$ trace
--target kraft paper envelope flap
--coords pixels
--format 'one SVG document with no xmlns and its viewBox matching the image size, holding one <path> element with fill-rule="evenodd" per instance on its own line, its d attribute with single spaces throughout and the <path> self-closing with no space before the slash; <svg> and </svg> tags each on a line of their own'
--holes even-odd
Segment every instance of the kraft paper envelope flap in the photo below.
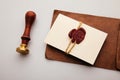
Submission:
<svg viewBox="0 0 120 80">
<path fill-rule="evenodd" d="M 118 69 L 120 69 L 120 23 L 119 26 L 118 38 L 117 51 L 117 58 L 116 61 L 117 59 L 116 64 Z"/>
<path fill-rule="evenodd" d="M 62 14 L 63 14 L 76 20 L 81 21 L 84 23 L 94 27 L 100 30 L 108 33 L 108 36 L 100 51 L 100 52 L 96 60 L 96 61 L 93 66 L 103 68 L 109 69 L 116 70 L 120 69 L 120 52 L 119 45 L 120 43 L 118 39 L 120 39 L 119 36 L 119 31 L 120 31 L 119 29 L 120 19 L 109 18 L 105 17 L 100 17 L 91 15 L 75 13 L 63 11 L 57 10 L 55 10 L 53 16 L 52 22 L 51 26 L 53 24 L 55 20 L 59 13 Z M 60 61 L 74 63 L 88 65 L 90 65 L 81 60 L 69 55 L 67 55 L 63 52 L 51 46 L 47 45 L 46 48 L 46 50 L 45 55 L 47 59 L 57 60 Z"/>
</svg>

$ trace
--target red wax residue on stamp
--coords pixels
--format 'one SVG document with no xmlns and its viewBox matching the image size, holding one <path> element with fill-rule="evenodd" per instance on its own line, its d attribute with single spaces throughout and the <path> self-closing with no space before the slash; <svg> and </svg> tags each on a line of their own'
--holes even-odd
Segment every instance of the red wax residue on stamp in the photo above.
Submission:
<svg viewBox="0 0 120 80">
<path fill-rule="evenodd" d="M 72 43 L 76 42 L 78 44 L 84 40 L 86 33 L 86 31 L 82 28 L 78 28 L 80 29 L 72 29 L 69 33 L 68 35 L 71 39 Z"/>
</svg>

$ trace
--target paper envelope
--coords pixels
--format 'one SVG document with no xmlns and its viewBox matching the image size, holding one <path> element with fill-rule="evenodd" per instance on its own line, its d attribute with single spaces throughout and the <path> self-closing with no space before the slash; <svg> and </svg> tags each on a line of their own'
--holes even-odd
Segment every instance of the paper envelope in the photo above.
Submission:
<svg viewBox="0 0 120 80">
<path fill-rule="evenodd" d="M 45 55 L 47 59 L 56 60 L 66 62 L 81 64 L 86 65 L 98 67 L 103 68 L 115 70 L 120 70 L 120 19 L 109 18 L 105 17 L 96 16 L 84 14 L 68 12 L 64 11 L 56 10 L 54 12 L 51 26 L 52 26 L 58 15 L 61 14 L 65 15 L 78 21 L 82 21 L 82 22 L 95 28 L 105 32 L 109 34 L 108 35 L 105 42 L 104 43 L 99 53 L 99 54 L 96 59 L 95 63 L 92 65 L 89 64 L 84 61 L 74 57 L 70 55 L 66 55 L 66 53 L 64 53 L 64 52 L 49 45 L 46 46 L 46 50 Z"/>
</svg>

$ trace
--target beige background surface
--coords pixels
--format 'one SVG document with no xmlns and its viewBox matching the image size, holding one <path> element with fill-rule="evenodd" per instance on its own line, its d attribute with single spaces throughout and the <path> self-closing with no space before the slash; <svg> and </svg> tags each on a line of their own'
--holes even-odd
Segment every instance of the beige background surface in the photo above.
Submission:
<svg viewBox="0 0 120 80">
<path fill-rule="evenodd" d="M 0 0 L 0 51 L 0 80 L 66 80 L 105 80 L 103 79 L 110 80 L 119 80 L 120 78 L 120 72 L 116 71 L 109 70 L 97 68 L 91 68 L 86 66 L 73 64 L 60 62 L 56 61 L 52 61 L 45 59 L 45 50 L 46 44 L 45 46 L 44 40 L 49 30 L 50 25 L 51 23 L 53 10 L 56 9 L 74 12 L 88 14 L 100 16 L 111 17 L 120 19 L 120 4 L 119 6 L 120 0 L 91 0 L 46 0 L 42 1 L 38 0 Z M 30 53 L 30 54 L 26 56 L 22 56 L 20 55 L 16 52 L 16 48 L 20 45 L 21 40 L 20 38 L 23 32 L 24 28 L 25 21 L 24 20 L 24 16 L 27 10 L 32 10 L 36 12 L 37 16 L 35 24 L 33 26 L 31 34 L 31 40 L 29 45 Z"/>
</svg>

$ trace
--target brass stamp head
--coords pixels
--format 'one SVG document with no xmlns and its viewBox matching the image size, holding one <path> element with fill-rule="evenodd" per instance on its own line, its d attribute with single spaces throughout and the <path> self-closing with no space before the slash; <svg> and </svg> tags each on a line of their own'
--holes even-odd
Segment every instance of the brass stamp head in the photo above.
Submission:
<svg viewBox="0 0 120 80">
<path fill-rule="evenodd" d="M 29 52 L 28 48 L 27 50 L 27 45 L 25 44 L 21 44 L 20 47 L 17 48 L 16 51 L 24 55 L 28 54 Z"/>
</svg>

